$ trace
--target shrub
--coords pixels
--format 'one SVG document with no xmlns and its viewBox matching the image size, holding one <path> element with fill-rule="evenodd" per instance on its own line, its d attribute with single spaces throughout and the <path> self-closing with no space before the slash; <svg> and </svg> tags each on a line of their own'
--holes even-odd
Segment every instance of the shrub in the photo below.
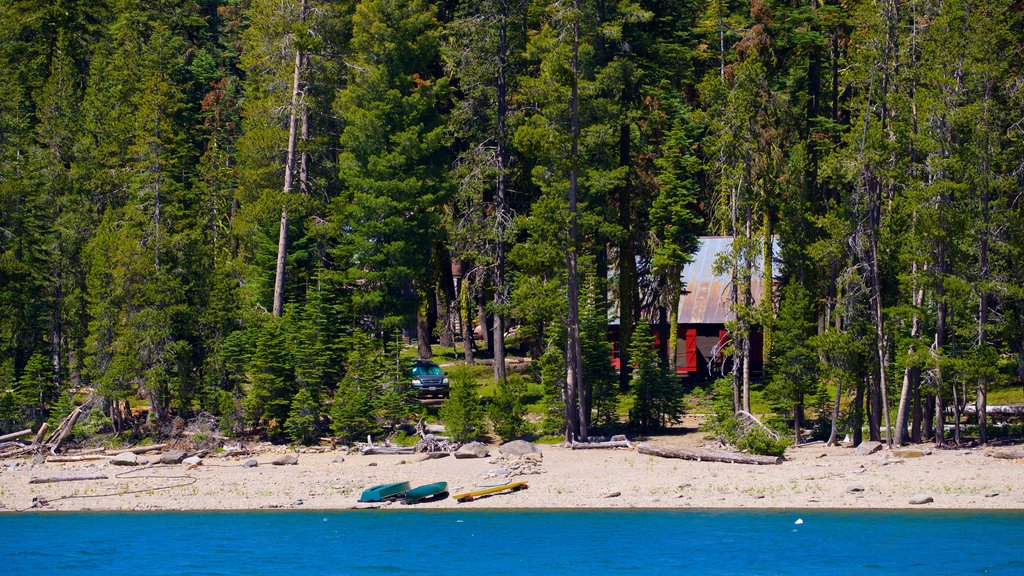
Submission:
<svg viewBox="0 0 1024 576">
<path fill-rule="evenodd" d="M 739 449 L 753 454 L 773 456 L 783 456 L 786 448 L 792 444 L 788 436 L 781 436 L 777 440 L 761 428 L 754 427 L 740 437 L 736 444 Z"/>
<path fill-rule="evenodd" d="M 633 336 L 630 348 L 630 356 L 635 366 L 632 377 L 630 393 L 633 399 L 633 406 L 629 411 L 630 422 L 643 430 L 658 430 L 679 419 L 683 412 L 682 389 L 677 380 L 669 375 L 660 363 L 653 348 L 654 344 L 653 336 L 645 330 L 637 330 Z"/>
<path fill-rule="evenodd" d="M 564 432 L 565 426 L 565 403 L 562 395 L 566 377 L 566 371 L 564 351 L 555 345 L 549 345 L 538 361 L 541 382 L 543 390 L 543 401 L 544 411 L 541 423 L 541 427 L 544 433 L 553 434 Z"/>
<path fill-rule="evenodd" d="M 480 399 L 477 383 L 466 367 L 462 366 L 449 372 L 450 391 L 449 398 L 444 402 L 439 411 L 440 418 L 444 422 L 448 434 L 455 442 L 464 442 L 473 440 L 479 437 L 484 431 L 484 412 Z"/>
<path fill-rule="evenodd" d="M 301 388 L 292 401 L 286 426 L 286 431 L 292 441 L 308 445 L 315 443 L 319 437 L 320 404 L 317 398 L 306 388 Z"/>
<path fill-rule="evenodd" d="M 525 419 L 526 411 L 522 399 L 527 387 L 521 375 L 512 374 L 503 382 L 499 382 L 494 399 L 489 407 L 489 415 L 496 433 L 504 442 L 517 438 L 528 430 L 528 424 Z"/>
</svg>

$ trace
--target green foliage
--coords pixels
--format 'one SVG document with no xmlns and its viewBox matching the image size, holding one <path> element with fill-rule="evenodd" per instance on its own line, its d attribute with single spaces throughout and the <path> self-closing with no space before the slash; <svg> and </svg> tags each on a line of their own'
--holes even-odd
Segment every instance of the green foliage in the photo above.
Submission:
<svg viewBox="0 0 1024 576">
<path fill-rule="evenodd" d="M 283 437 L 292 402 L 297 391 L 294 375 L 294 361 L 289 351 L 288 341 L 282 320 L 268 317 L 261 327 L 256 337 L 254 353 L 247 369 L 248 388 L 242 404 L 247 425 L 264 427 L 272 438 L 279 439 Z"/>
<path fill-rule="evenodd" d="M 318 442 L 320 434 L 320 418 L 321 408 L 319 400 L 306 388 L 301 388 L 296 394 L 291 403 L 288 419 L 285 425 L 288 436 L 292 441 L 308 445 Z"/>
<path fill-rule="evenodd" d="M 440 179 L 444 158 L 444 124 L 437 103 L 447 90 L 447 79 L 437 74 L 434 65 L 438 55 L 440 30 L 435 8 L 423 1 L 364 0 L 358 4 L 353 20 L 352 50 L 348 63 L 351 74 L 347 85 L 338 95 L 336 107 L 345 127 L 341 135 L 340 176 L 344 192 L 334 201 L 334 212 L 339 231 L 336 258 L 343 263 L 347 281 L 360 286 L 351 298 L 356 311 L 378 323 L 383 330 L 393 330 L 415 317 L 419 299 L 407 288 L 412 284 L 424 284 L 431 258 L 429 249 L 440 236 L 438 208 L 443 205 L 448 184 Z"/>
<path fill-rule="evenodd" d="M 838 403 L 840 430 L 861 426 L 853 390 L 875 404 L 882 394 L 870 376 L 884 366 L 891 403 L 903 372 L 921 373 L 926 394 L 992 393 L 1000 401 L 1019 399 L 1024 311 L 1024 219 L 1020 202 L 1022 14 L 1014 0 L 946 0 L 895 9 L 888 3 L 660 2 L 446 2 L 379 0 L 167 0 L 157 3 L 78 0 L 71 2 L 17 1 L 0 7 L 0 426 L 23 426 L 66 413 L 70 387 L 93 387 L 104 400 L 147 404 L 157 425 L 212 412 L 229 433 L 305 439 L 324 420 L 315 407 L 329 397 L 339 431 L 354 438 L 388 432 L 413 410 L 402 366 L 383 342 L 408 327 L 428 293 L 473 317 L 477 308 L 504 314 L 511 344 L 529 349 L 544 397 L 544 432 L 562 430 L 569 174 L 578 176 L 580 285 L 592 288 L 580 304 L 586 397 L 596 425 L 614 424 L 626 405 L 635 424 L 655 428 L 671 423 L 673 383 L 650 364 L 628 359 L 633 330 L 665 311 L 670 324 L 687 287 L 684 268 L 698 233 L 736 236 L 720 270 L 736 280 L 734 342 L 763 328 L 768 398 L 779 412 L 805 407 L 821 434 Z M 625 344 L 625 376 L 635 363 L 642 372 L 622 403 L 608 366 L 605 323 L 617 313 Z M 270 319 L 280 216 L 288 212 L 284 319 Z M 774 271 L 788 291 L 777 297 L 769 265 L 761 279 L 750 277 L 772 243 L 780 250 Z M 453 306 L 447 269 L 453 259 L 464 266 L 462 300 Z M 351 333 L 370 332 L 367 359 L 350 355 Z M 294 111 L 297 155 L 292 166 L 284 166 Z M 743 301 L 760 279 L 760 305 Z M 291 104 L 297 55 L 299 104 Z M 572 146 L 573 90 L 579 137 Z M 294 176 L 290 192 L 283 191 L 285 168 Z M 108 425 L 98 411 L 93 428 Z"/>
<path fill-rule="evenodd" d="M 356 332 L 348 338 L 349 352 L 347 356 L 346 371 L 335 393 L 331 409 L 332 429 L 336 435 L 348 440 L 364 440 L 369 435 L 379 436 L 385 432 L 394 429 L 398 422 L 411 413 L 413 401 L 413 393 L 407 372 L 398 360 L 398 350 L 388 351 L 384 345 L 361 332 Z"/>
<path fill-rule="evenodd" d="M 738 431 L 738 423 L 734 408 L 733 400 L 732 379 L 728 377 L 715 379 L 711 386 L 712 402 L 712 414 L 702 425 L 703 430 L 716 436 L 723 442 L 729 444 L 736 444 L 739 436 Z"/>
<path fill-rule="evenodd" d="M 806 290 L 800 284 L 790 283 L 783 288 L 779 313 L 774 325 L 774 342 L 769 364 L 771 375 L 767 389 L 768 396 L 782 413 L 791 416 L 796 411 L 802 411 L 806 399 L 815 395 L 819 387 L 818 358 L 811 340 L 817 331 L 813 313 Z"/>
<path fill-rule="evenodd" d="M 463 365 L 449 372 L 450 391 L 449 398 L 445 400 L 440 409 L 440 418 L 445 424 L 447 434 L 456 442 L 467 442 L 479 438 L 485 431 L 484 410 L 480 400 L 478 385 L 470 372 Z"/>
<path fill-rule="evenodd" d="M 590 392 L 589 405 L 592 410 L 592 425 L 598 427 L 617 423 L 619 399 L 618 378 L 611 364 L 612 347 L 608 335 L 607 314 L 595 296 L 595 292 L 592 287 L 585 292 L 581 313 L 581 332 L 580 336 L 582 353 L 583 378 Z"/>
<path fill-rule="evenodd" d="M 630 392 L 633 402 L 629 415 L 630 423 L 646 431 L 663 429 L 678 420 L 684 411 L 682 387 L 675 378 L 671 376 L 659 362 L 654 346 L 654 340 L 649 331 L 636 330 L 630 345 L 630 356 L 634 364 Z"/>
<path fill-rule="evenodd" d="M 56 402 L 50 411 L 50 415 L 47 421 L 51 430 L 56 429 L 57 425 L 75 409 L 76 405 L 74 395 L 70 392 L 65 392 L 60 394 Z"/>
<path fill-rule="evenodd" d="M 550 434 L 555 434 L 563 431 L 565 424 L 565 402 L 563 392 L 566 381 L 566 372 L 564 350 L 553 344 L 548 346 L 544 353 L 538 361 L 540 378 L 543 389 L 543 398 L 542 402 L 544 409 L 541 427 L 544 432 Z"/>
<path fill-rule="evenodd" d="M 523 397 L 527 388 L 525 380 L 518 374 L 510 374 L 504 382 L 498 382 L 496 393 L 488 408 L 488 415 L 496 433 L 502 441 L 508 441 L 518 438 L 531 429 L 525 418 L 526 409 L 523 403 Z"/>
<path fill-rule="evenodd" d="M 783 456 L 786 448 L 790 446 L 792 441 L 786 435 L 782 435 L 777 439 L 773 437 L 765 431 L 757 427 L 753 427 L 736 442 L 736 445 L 739 449 L 752 454 L 774 456 Z"/>
<path fill-rule="evenodd" d="M 24 419 L 22 412 L 21 405 L 13 393 L 7 391 L 0 393 L 0 433 L 8 433 L 23 429 Z"/>
</svg>

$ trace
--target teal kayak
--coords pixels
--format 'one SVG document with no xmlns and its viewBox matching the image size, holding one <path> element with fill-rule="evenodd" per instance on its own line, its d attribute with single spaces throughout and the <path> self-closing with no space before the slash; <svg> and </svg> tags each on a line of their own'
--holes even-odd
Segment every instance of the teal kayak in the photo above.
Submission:
<svg viewBox="0 0 1024 576">
<path fill-rule="evenodd" d="M 410 483 L 406 481 L 401 482 L 385 484 L 374 486 L 363 491 L 361 496 L 358 502 L 378 502 L 399 497 L 410 489 Z"/>
<path fill-rule="evenodd" d="M 437 482 L 431 484 L 420 486 L 406 492 L 405 495 L 405 504 L 412 504 L 429 498 L 438 497 L 442 499 L 447 496 L 447 482 Z"/>
</svg>

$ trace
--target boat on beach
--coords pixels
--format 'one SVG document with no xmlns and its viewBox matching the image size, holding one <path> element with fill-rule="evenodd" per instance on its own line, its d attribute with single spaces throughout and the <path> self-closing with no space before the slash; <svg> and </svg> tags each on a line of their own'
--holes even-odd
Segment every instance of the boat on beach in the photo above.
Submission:
<svg viewBox="0 0 1024 576">
<path fill-rule="evenodd" d="M 457 502 L 464 502 L 471 501 L 482 496 L 495 494 L 508 491 L 513 492 L 528 488 L 527 482 L 523 481 L 515 481 L 499 485 L 481 487 L 467 492 L 456 494 L 452 496 Z"/>
<path fill-rule="evenodd" d="M 438 482 L 421 486 L 408 490 L 405 494 L 404 501 L 407 505 L 430 499 L 445 499 L 448 495 L 447 486 L 447 482 Z"/>
<path fill-rule="evenodd" d="M 397 499 L 401 497 L 410 490 L 410 484 L 407 480 L 400 482 L 384 484 L 371 487 L 363 491 L 358 502 L 379 502 L 391 499 Z"/>
</svg>

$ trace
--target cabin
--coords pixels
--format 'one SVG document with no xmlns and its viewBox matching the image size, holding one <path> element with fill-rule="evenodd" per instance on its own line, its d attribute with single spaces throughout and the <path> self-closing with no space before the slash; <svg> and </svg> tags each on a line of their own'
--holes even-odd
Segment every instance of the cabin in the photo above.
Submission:
<svg viewBox="0 0 1024 576">
<path fill-rule="evenodd" d="M 682 273 L 683 291 L 678 304 L 677 343 L 675 353 L 677 374 L 682 377 L 704 379 L 728 374 L 731 368 L 731 359 L 720 352 L 731 339 L 725 324 L 734 318 L 731 308 L 731 281 L 728 274 L 714 274 L 714 264 L 720 254 L 731 254 L 732 236 L 706 236 L 700 238 L 700 245 L 692 263 L 686 266 Z M 653 310 L 641 310 L 643 317 L 655 320 L 649 324 L 660 354 L 667 355 L 668 326 L 658 322 Z M 751 334 L 751 372 L 757 375 L 763 371 L 763 333 L 755 327 Z M 617 371 L 620 367 L 620 329 L 618 319 L 614 317 L 609 324 L 609 334 L 612 344 L 612 364 Z M 755 304 L 760 304 L 764 289 L 762 262 L 758 262 L 752 271 L 751 290 Z M 777 243 L 772 247 L 778 261 Z M 772 262 L 773 279 L 777 269 Z"/>
</svg>

